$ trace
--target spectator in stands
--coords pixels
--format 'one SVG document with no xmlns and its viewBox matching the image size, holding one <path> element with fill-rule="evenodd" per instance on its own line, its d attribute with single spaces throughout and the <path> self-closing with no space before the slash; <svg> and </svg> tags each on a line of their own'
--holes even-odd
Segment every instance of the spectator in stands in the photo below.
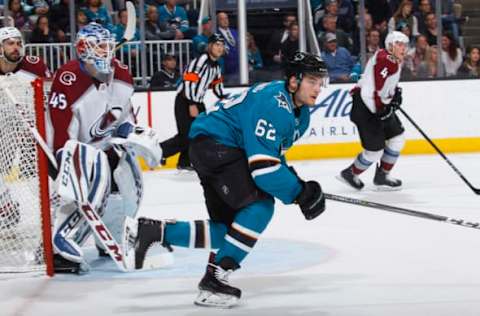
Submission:
<svg viewBox="0 0 480 316">
<path fill-rule="evenodd" d="M 161 69 L 152 76 L 150 84 L 150 88 L 164 88 L 175 89 L 180 79 L 180 75 L 177 69 L 177 65 L 175 56 L 169 54 L 165 54 L 162 60 L 162 64 Z"/>
<path fill-rule="evenodd" d="M 345 48 L 351 52 L 353 46 L 353 42 L 351 38 L 341 29 L 337 28 L 338 17 L 330 14 L 327 14 L 323 19 L 324 32 L 319 33 L 319 44 L 322 49 L 324 48 L 326 42 L 325 39 L 325 35 L 329 33 L 334 33 L 337 38 L 337 45 Z"/>
<path fill-rule="evenodd" d="M 357 56 L 359 55 L 360 51 L 360 18 L 359 16 L 357 22 L 357 26 L 354 30 L 352 38 L 353 38 L 353 42 L 352 55 Z M 368 35 L 368 34 L 373 28 L 373 22 L 372 17 L 369 13 L 365 13 L 364 18 L 364 22 L 365 34 Z"/>
<path fill-rule="evenodd" d="M 224 66 L 225 71 L 224 75 L 226 83 L 238 83 L 238 76 L 239 66 L 238 62 L 239 58 L 238 45 L 238 35 L 237 31 L 229 26 L 229 20 L 228 15 L 224 12 L 218 12 L 217 15 L 218 32 L 221 34 L 225 41 L 225 45 Z"/>
<path fill-rule="evenodd" d="M 458 75 L 462 77 L 470 77 L 479 78 L 480 76 L 480 48 L 476 46 L 472 46 L 474 47 L 469 47 L 467 51 L 467 56 L 465 61 L 458 71 Z"/>
<path fill-rule="evenodd" d="M 366 0 L 365 2 L 365 6 L 367 10 L 372 17 L 374 27 L 375 26 L 382 24 L 387 24 L 388 19 L 391 17 L 391 12 L 392 12 L 389 5 L 388 0 Z"/>
<path fill-rule="evenodd" d="M 427 29 L 426 33 L 427 41 L 430 46 L 438 44 L 437 43 L 437 37 L 438 33 L 437 26 L 437 21 L 436 17 L 434 13 L 430 13 L 426 15 L 425 22 Z"/>
<path fill-rule="evenodd" d="M 367 60 L 375 54 L 377 50 L 381 48 L 380 45 L 380 33 L 377 29 L 373 29 L 367 34 L 366 41 L 366 48 Z"/>
<path fill-rule="evenodd" d="M 407 52 L 415 47 L 415 38 L 412 34 L 411 30 L 409 26 L 405 21 L 398 22 L 396 30 L 401 32 L 406 35 L 409 39 L 409 43 L 407 48 Z"/>
<path fill-rule="evenodd" d="M 53 5 L 50 9 L 50 23 L 52 27 L 57 34 L 57 36 L 60 42 L 67 42 L 69 39 L 70 28 L 69 7 L 69 0 L 60 0 L 59 2 Z"/>
<path fill-rule="evenodd" d="M 49 18 L 46 16 L 39 16 L 36 21 L 35 26 L 31 34 L 30 39 L 30 43 L 53 43 L 58 42 L 58 38 L 56 33 L 50 28 L 49 23 Z"/>
<path fill-rule="evenodd" d="M 270 61 L 272 61 L 278 64 L 281 63 L 280 47 L 285 41 L 288 37 L 288 30 L 291 23 L 297 23 L 297 17 L 293 14 L 286 14 L 283 18 L 283 27 L 274 30 L 270 37 L 269 44 L 268 42 L 266 53 L 266 58 Z"/>
<path fill-rule="evenodd" d="M 282 58 L 282 65 L 294 55 L 299 49 L 299 27 L 297 23 L 292 23 L 289 27 L 289 34 L 287 40 L 283 42 L 280 49 Z"/>
<path fill-rule="evenodd" d="M 179 40 L 180 39 L 189 38 L 193 37 L 189 27 L 189 23 L 185 9 L 181 6 L 177 4 L 178 0 L 166 0 L 164 5 L 158 6 L 159 19 L 159 23 L 164 22 L 168 24 L 172 28 L 176 30 L 176 34 L 175 39 Z"/>
<path fill-rule="evenodd" d="M 414 48 L 408 51 L 406 56 L 404 60 L 404 67 L 408 68 L 409 72 L 411 73 L 412 77 L 417 77 L 417 70 L 420 64 L 426 60 L 427 51 L 429 47 L 426 36 L 424 35 L 419 35 L 416 40 L 416 43 Z"/>
<path fill-rule="evenodd" d="M 426 34 L 427 28 L 426 21 L 425 23 L 427 14 L 432 12 L 432 7 L 430 1 L 431 0 L 420 0 L 419 3 L 418 10 L 414 14 L 417 19 L 418 25 L 418 30 L 420 34 Z"/>
<path fill-rule="evenodd" d="M 208 38 L 213 34 L 211 18 L 209 17 L 204 17 L 201 22 L 201 28 L 202 32 L 194 37 L 193 38 L 192 42 L 193 50 L 193 54 L 194 58 L 198 57 L 199 56 L 207 51 L 208 43 Z"/>
<path fill-rule="evenodd" d="M 438 66 L 438 60 L 437 47 L 438 46 L 434 45 L 427 48 L 426 58 L 425 61 L 421 62 L 418 67 L 416 72 L 417 74 L 417 78 L 427 79 L 431 78 L 435 78 L 439 76 L 439 72 L 437 68 Z M 442 69 L 444 68 L 442 64 Z"/>
<path fill-rule="evenodd" d="M 109 31 L 113 31 L 113 25 L 111 17 L 107 9 L 101 0 L 87 0 L 86 5 L 83 9 L 87 18 L 89 22 L 95 22 L 100 24 L 104 27 L 108 29 Z"/>
<path fill-rule="evenodd" d="M 29 18 L 32 25 L 35 25 L 36 22 L 40 15 L 41 16 L 45 16 L 49 14 L 49 9 L 50 9 L 49 5 L 46 1 L 42 0 L 34 0 L 33 3 L 33 8 L 30 14 Z"/>
<path fill-rule="evenodd" d="M 149 5 L 146 12 L 145 35 L 145 40 L 170 40 L 175 39 L 176 34 L 177 30 L 172 28 L 165 22 L 159 22 L 158 15 L 158 11 L 156 6 Z"/>
<path fill-rule="evenodd" d="M 247 49 L 248 57 L 249 69 L 250 71 L 257 70 L 263 68 L 263 59 L 261 54 L 260 51 L 256 45 L 255 39 L 251 33 L 247 32 Z"/>
<path fill-rule="evenodd" d="M 88 19 L 84 11 L 80 10 L 78 10 L 76 14 L 76 29 L 79 30 L 83 27 L 87 25 L 89 23 L 88 20 Z"/>
<path fill-rule="evenodd" d="M 354 18 L 353 6 L 350 0 L 325 0 L 325 11 L 324 16 L 328 15 L 332 15 L 337 17 L 337 28 L 341 29 L 348 33 L 352 31 L 353 24 Z M 323 21 L 322 24 L 323 27 Z"/>
<path fill-rule="evenodd" d="M 397 29 L 397 25 L 401 22 L 405 22 L 409 27 L 413 36 L 419 36 L 418 27 L 418 22 L 416 17 L 412 13 L 413 5 L 411 0 L 403 0 L 400 5 L 391 18 L 388 23 L 388 28 L 389 32 L 395 31 Z"/>
<path fill-rule="evenodd" d="M 28 15 L 25 11 L 22 3 L 21 0 L 9 0 L 8 5 L 9 13 L 14 22 L 14 26 L 23 32 L 27 31 L 28 33 L 31 29 L 31 27 Z"/>
<path fill-rule="evenodd" d="M 336 35 L 333 33 L 327 33 L 325 39 L 326 40 L 325 51 L 322 52 L 322 57 L 327 65 L 329 76 L 332 81 L 338 81 L 345 82 L 350 80 L 350 75 L 352 71 L 354 63 L 351 55 L 347 49 L 339 46 L 337 48 Z"/>
<path fill-rule="evenodd" d="M 442 63 L 445 69 L 445 76 L 455 76 L 459 68 L 462 64 L 463 60 L 462 53 L 455 40 L 451 33 L 447 33 L 442 36 L 442 47 L 441 57 Z"/>
</svg>

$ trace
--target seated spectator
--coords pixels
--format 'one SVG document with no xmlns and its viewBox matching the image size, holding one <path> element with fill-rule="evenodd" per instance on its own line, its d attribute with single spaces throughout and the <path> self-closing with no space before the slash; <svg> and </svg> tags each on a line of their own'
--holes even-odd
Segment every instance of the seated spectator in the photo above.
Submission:
<svg viewBox="0 0 480 316">
<path fill-rule="evenodd" d="M 283 18 L 283 27 L 274 30 L 271 35 L 266 51 L 266 56 L 267 61 L 273 62 L 278 64 L 282 62 L 281 61 L 280 48 L 282 44 L 288 37 L 288 30 L 291 23 L 297 23 L 297 17 L 293 14 L 286 14 Z"/>
<path fill-rule="evenodd" d="M 438 46 L 434 45 L 427 48 L 426 57 L 425 61 L 421 62 L 416 70 L 417 78 L 427 79 L 436 78 L 439 76 L 438 65 L 438 58 L 437 47 Z M 443 64 L 442 66 L 442 71 L 443 70 Z"/>
<path fill-rule="evenodd" d="M 405 22 L 409 27 L 412 33 L 415 37 L 419 35 L 418 28 L 418 22 L 416 17 L 412 13 L 413 5 L 411 0 L 403 0 L 398 8 L 388 23 L 388 31 L 391 32 L 396 30 L 397 25 L 401 22 Z"/>
<path fill-rule="evenodd" d="M 181 6 L 177 5 L 178 0 L 166 0 L 164 5 L 158 6 L 159 23 L 164 22 L 168 24 L 172 28 L 176 30 L 176 34 L 175 39 L 179 40 L 180 39 L 189 38 L 193 37 L 189 27 L 189 23 L 185 9 Z"/>
<path fill-rule="evenodd" d="M 89 23 L 88 20 L 88 19 L 84 11 L 80 10 L 78 10 L 76 14 L 76 29 L 79 30 L 83 27 L 87 25 Z"/>
<path fill-rule="evenodd" d="M 451 33 L 447 33 L 442 36 L 442 46 L 441 57 L 442 63 L 445 69 L 445 76 L 455 76 L 459 68 L 462 64 L 463 60 L 462 53 L 455 40 Z"/>
<path fill-rule="evenodd" d="M 377 29 L 373 29 L 367 34 L 366 43 L 366 47 L 367 61 L 375 54 L 377 50 L 381 48 L 380 45 L 380 33 Z"/>
<path fill-rule="evenodd" d="M 354 16 L 353 6 L 350 0 L 325 0 L 325 10 L 324 15 L 334 15 L 337 19 L 337 27 L 347 33 L 349 33 L 352 31 Z M 319 28 L 323 31 L 322 27 Z"/>
<path fill-rule="evenodd" d="M 257 70 L 263 68 L 263 60 L 260 51 L 256 45 L 255 39 L 254 38 L 252 34 L 247 32 L 247 47 L 248 57 L 249 69 L 250 71 Z"/>
<path fill-rule="evenodd" d="M 65 42 L 69 41 L 70 31 L 69 5 L 69 0 L 62 0 L 50 7 L 50 23 L 52 28 L 57 34 L 57 36 L 60 42 Z"/>
<path fill-rule="evenodd" d="M 343 47 L 337 47 L 336 35 L 332 33 L 327 33 L 325 38 L 326 42 L 325 46 L 326 50 L 322 52 L 322 57 L 325 62 L 326 63 L 330 79 L 333 81 L 338 81 L 345 82 L 350 80 L 350 74 L 352 73 L 353 65 L 354 65 L 352 57 L 347 49 Z"/>
<path fill-rule="evenodd" d="M 425 24 L 427 28 L 426 33 L 423 35 L 426 35 L 427 41 L 430 46 L 438 44 L 437 43 L 437 37 L 438 33 L 437 26 L 437 21 L 436 17 L 434 13 L 428 13 L 426 16 L 425 20 Z"/>
<path fill-rule="evenodd" d="M 164 22 L 159 22 L 158 16 L 158 11 L 156 6 L 149 5 L 146 12 L 145 33 L 145 40 L 170 40 L 175 39 L 176 30 L 170 27 L 169 27 L 168 23 Z"/>
<path fill-rule="evenodd" d="M 358 56 L 360 53 L 360 18 L 359 16 L 357 22 L 357 26 L 354 30 L 352 38 L 353 38 L 353 42 L 352 55 Z M 367 37 L 369 33 L 369 32 L 373 30 L 373 22 L 372 17 L 369 13 L 365 13 L 364 18 L 364 23 L 365 33 Z M 380 36 L 380 31 L 379 34 Z"/>
<path fill-rule="evenodd" d="M 365 6 L 369 14 L 371 14 L 374 26 L 385 24 L 386 25 L 389 18 L 391 17 L 392 13 L 388 1 L 390 0 L 365 0 Z M 381 30 L 377 26 L 377 29 Z"/>
<path fill-rule="evenodd" d="M 176 60 L 175 56 L 169 54 L 165 54 L 162 60 L 162 64 L 161 69 L 154 74 L 151 79 L 150 84 L 150 88 L 168 88 L 175 89 L 180 79 L 180 74 L 176 67 Z"/>
<path fill-rule="evenodd" d="M 458 71 L 458 75 L 462 77 L 470 77 L 479 78 L 480 76 L 480 48 L 475 46 L 471 47 L 469 47 L 467 51 L 467 57 L 465 61 Z"/>
<path fill-rule="evenodd" d="M 350 51 L 352 50 L 353 42 L 351 38 L 342 30 L 337 28 L 337 17 L 329 14 L 323 18 L 323 24 L 325 31 L 319 34 L 319 44 L 322 50 L 325 45 L 325 34 L 332 33 L 336 34 L 337 40 L 337 45 L 345 48 Z"/>
<path fill-rule="evenodd" d="M 417 70 L 420 64 L 426 60 L 426 56 L 429 46 L 425 35 L 419 35 L 416 40 L 416 44 L 414 48 L 408 51 L 404 61 L 404 68 L 408 68 L 409 71 L 412 75 L 412 77 L 417 77 Z"/>
<path fill-rule="evenodd" d="M 201 22 L 201 26 L 202 32 L 194 37 L 193 36 L 192 42 L 193 54 L 194 58 L 198 57 L 203 53 L 207 51 L 208 43 L 208 39 L 213 32 L 211 18 L 209 17 L 204 17 Z"/>
<path fill-rule="evenodd" d="M 408 24 L 403 21 L 402 21 L 398 23 L 397 26 L 396 30 L 403 33 L 404 34 L 408 37 L 409 41 L 408 47 L 407 48 L 407 52 L 415 47 L 415 38 L 412 34 L 411 30 Z"/>
<path fill-rule="evenodd" d="M 299 49 L 299 27 L 297 23 L 292 23 L 289 27 L 289 34 L 287 40 L 283 42 L 280 49 L 281 53 L 282 61 L 282 65 L 294 55 Z"/>
<path fill-rule="evenodd" d="M 53 43 L 58 42 L 58 38 L 56 32 L 52 31 L 52 30 L 49 26 L 49 20 L 47 16 L 39 16 L 36 21 L 36 23 L 30 37 L 30 42 L 33 43 Z"/>
<path fill-rule="evenodd" d="M 432 7 L 430 1 L 431 0 L 420 0 L 419 2 L 418 11 L 414 12 L 415 17 L 417 18 L 418 26 L 418 30 L 420 34 L 426 34 L 427 29 L 426 22 L 425 24 L 427 14 L 432 12 Z"/>
<path fill-rule="evenodd" d="M 27 32 L 31 31 L 31 27 L 28 15 L 24 9 L 23 5 L 21 1 L 22 0 L 9 0 L 8 4 L 9 14 L 11 18 L 12 18 L 14 22 L 14 26 L 23 32 L 27 31 Z"/>
<path fill-rule="evenodd" d="M 45 16 L 49 14 L 49 9 L 50 9 L 49 5 L 46 1 L 42 0 L 34 0 L 33 3 L 33 8 L 30 14 L 29 18 L 32 25 L 36 25 L 35 24 L 39 16 Z"/>
<path fill-rule="evenodd" d="M 113 32 L 113 25 L 111 17 L 106 7 L 101 0 L 86 0 L 86 6 L 82 9 L 85 13 L 89 22 L 95 22 L 100 24 L 109 30 Z"/>
<path fill-rule="evenodd" d="M 223 58 L 224 62 L 224 77 L 226 83 L 238 83 L 239 79 L 239 60 L 238 43 L 239 43 L 237 30 L 229 26 L 229 20 L 228 15 L 224 12 L 218 12 L 217 15 L 218 33 L 221 34 L 225 41 L 225 54 Z"/>
</svg>

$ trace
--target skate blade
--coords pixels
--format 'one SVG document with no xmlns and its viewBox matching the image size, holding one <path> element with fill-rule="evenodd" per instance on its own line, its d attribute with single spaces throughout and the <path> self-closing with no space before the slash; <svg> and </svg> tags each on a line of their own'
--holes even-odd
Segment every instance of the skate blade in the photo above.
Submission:
<svg viewBox="0 0 480 316">
<path fill-rule="evenodd" d="M 340 175 L 336 175 L 335 177 L 336 179 L 344 184 L 345 184 L 350 188 L 352 188 L 358 191 L 360 191 L 363 189 L 361 188 L 357 188 L 353 186 L 348 182 Z"/>
<path fill-rule="evenodd" d="M 200 306 L 227 309 L 234 307 L 238 304 L 239 298 L 229 295 L 214 293 L 209 291 L 201 290 L 199 294 L 193 304 Z"/>
<path fill-rule="evenodd" d="M 394 187 L 386 185 L 375 185 L 374 183 L 374 189 L 375 191 L 384 192 L 398 191 L 402 190 L 402 186 L 401 185 L 396 187 Z"/>
</svg>

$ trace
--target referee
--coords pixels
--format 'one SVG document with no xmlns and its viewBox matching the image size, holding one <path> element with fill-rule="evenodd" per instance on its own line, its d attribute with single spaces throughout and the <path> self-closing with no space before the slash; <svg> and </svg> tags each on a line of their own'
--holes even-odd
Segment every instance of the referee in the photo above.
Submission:
<svg viewBox="0 0 480 316">
<path fill-rule="evenodd" d="M 223 93 L 223 79 L 218 61 L 223 56 L 225 49 L 224 39 L 220 34 L 214 33 L 209 37 L 207 51 L 198 57 L 192 60 L 185 71 L 181 82 L 177 89 L 177 95 L 175 101 L 175 115 L 178 132 L 175 136 L 166 140 L 160 144 L 163 152 L 163 158 L 167 158 L 179 152 L 180 156 L 177 165 L 177 169 L 193 170 L 188 155 L 188 148 L 189 142 L 188 135 L 190 127 L 193 121 L 198 114 L 205 111 L 205 106 L 203 102 L 204 97 L 208 88 L 212 88 L 216 96 L 221 99 L 227 96 Z"/>
</svg>

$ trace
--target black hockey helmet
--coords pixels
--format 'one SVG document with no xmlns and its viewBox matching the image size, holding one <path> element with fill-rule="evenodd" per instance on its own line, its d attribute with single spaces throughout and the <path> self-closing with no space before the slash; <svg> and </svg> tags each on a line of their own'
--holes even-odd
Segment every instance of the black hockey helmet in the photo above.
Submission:
<svg viewBox="0 0 480 316">
<path fill-rule="evenodd" d="M 288 80 L 292 76 L 296 76 L 297 80 L 301 80 L 304 74 L 307 74 L 324 78 L 328 78 L 328 72 L 326 63 L 317 55 L 309 53 L 301 52 L 297 52 L 286 62 L 285 69 L 285 75 Z"/>
<path fill-rule="evenodd" d="M 222 35 L 218 33 L 213 33 L 208 39 L 208 43 L 214 43 L 218 42 L 225 43 L 225 41 Z"/>
</svg>

